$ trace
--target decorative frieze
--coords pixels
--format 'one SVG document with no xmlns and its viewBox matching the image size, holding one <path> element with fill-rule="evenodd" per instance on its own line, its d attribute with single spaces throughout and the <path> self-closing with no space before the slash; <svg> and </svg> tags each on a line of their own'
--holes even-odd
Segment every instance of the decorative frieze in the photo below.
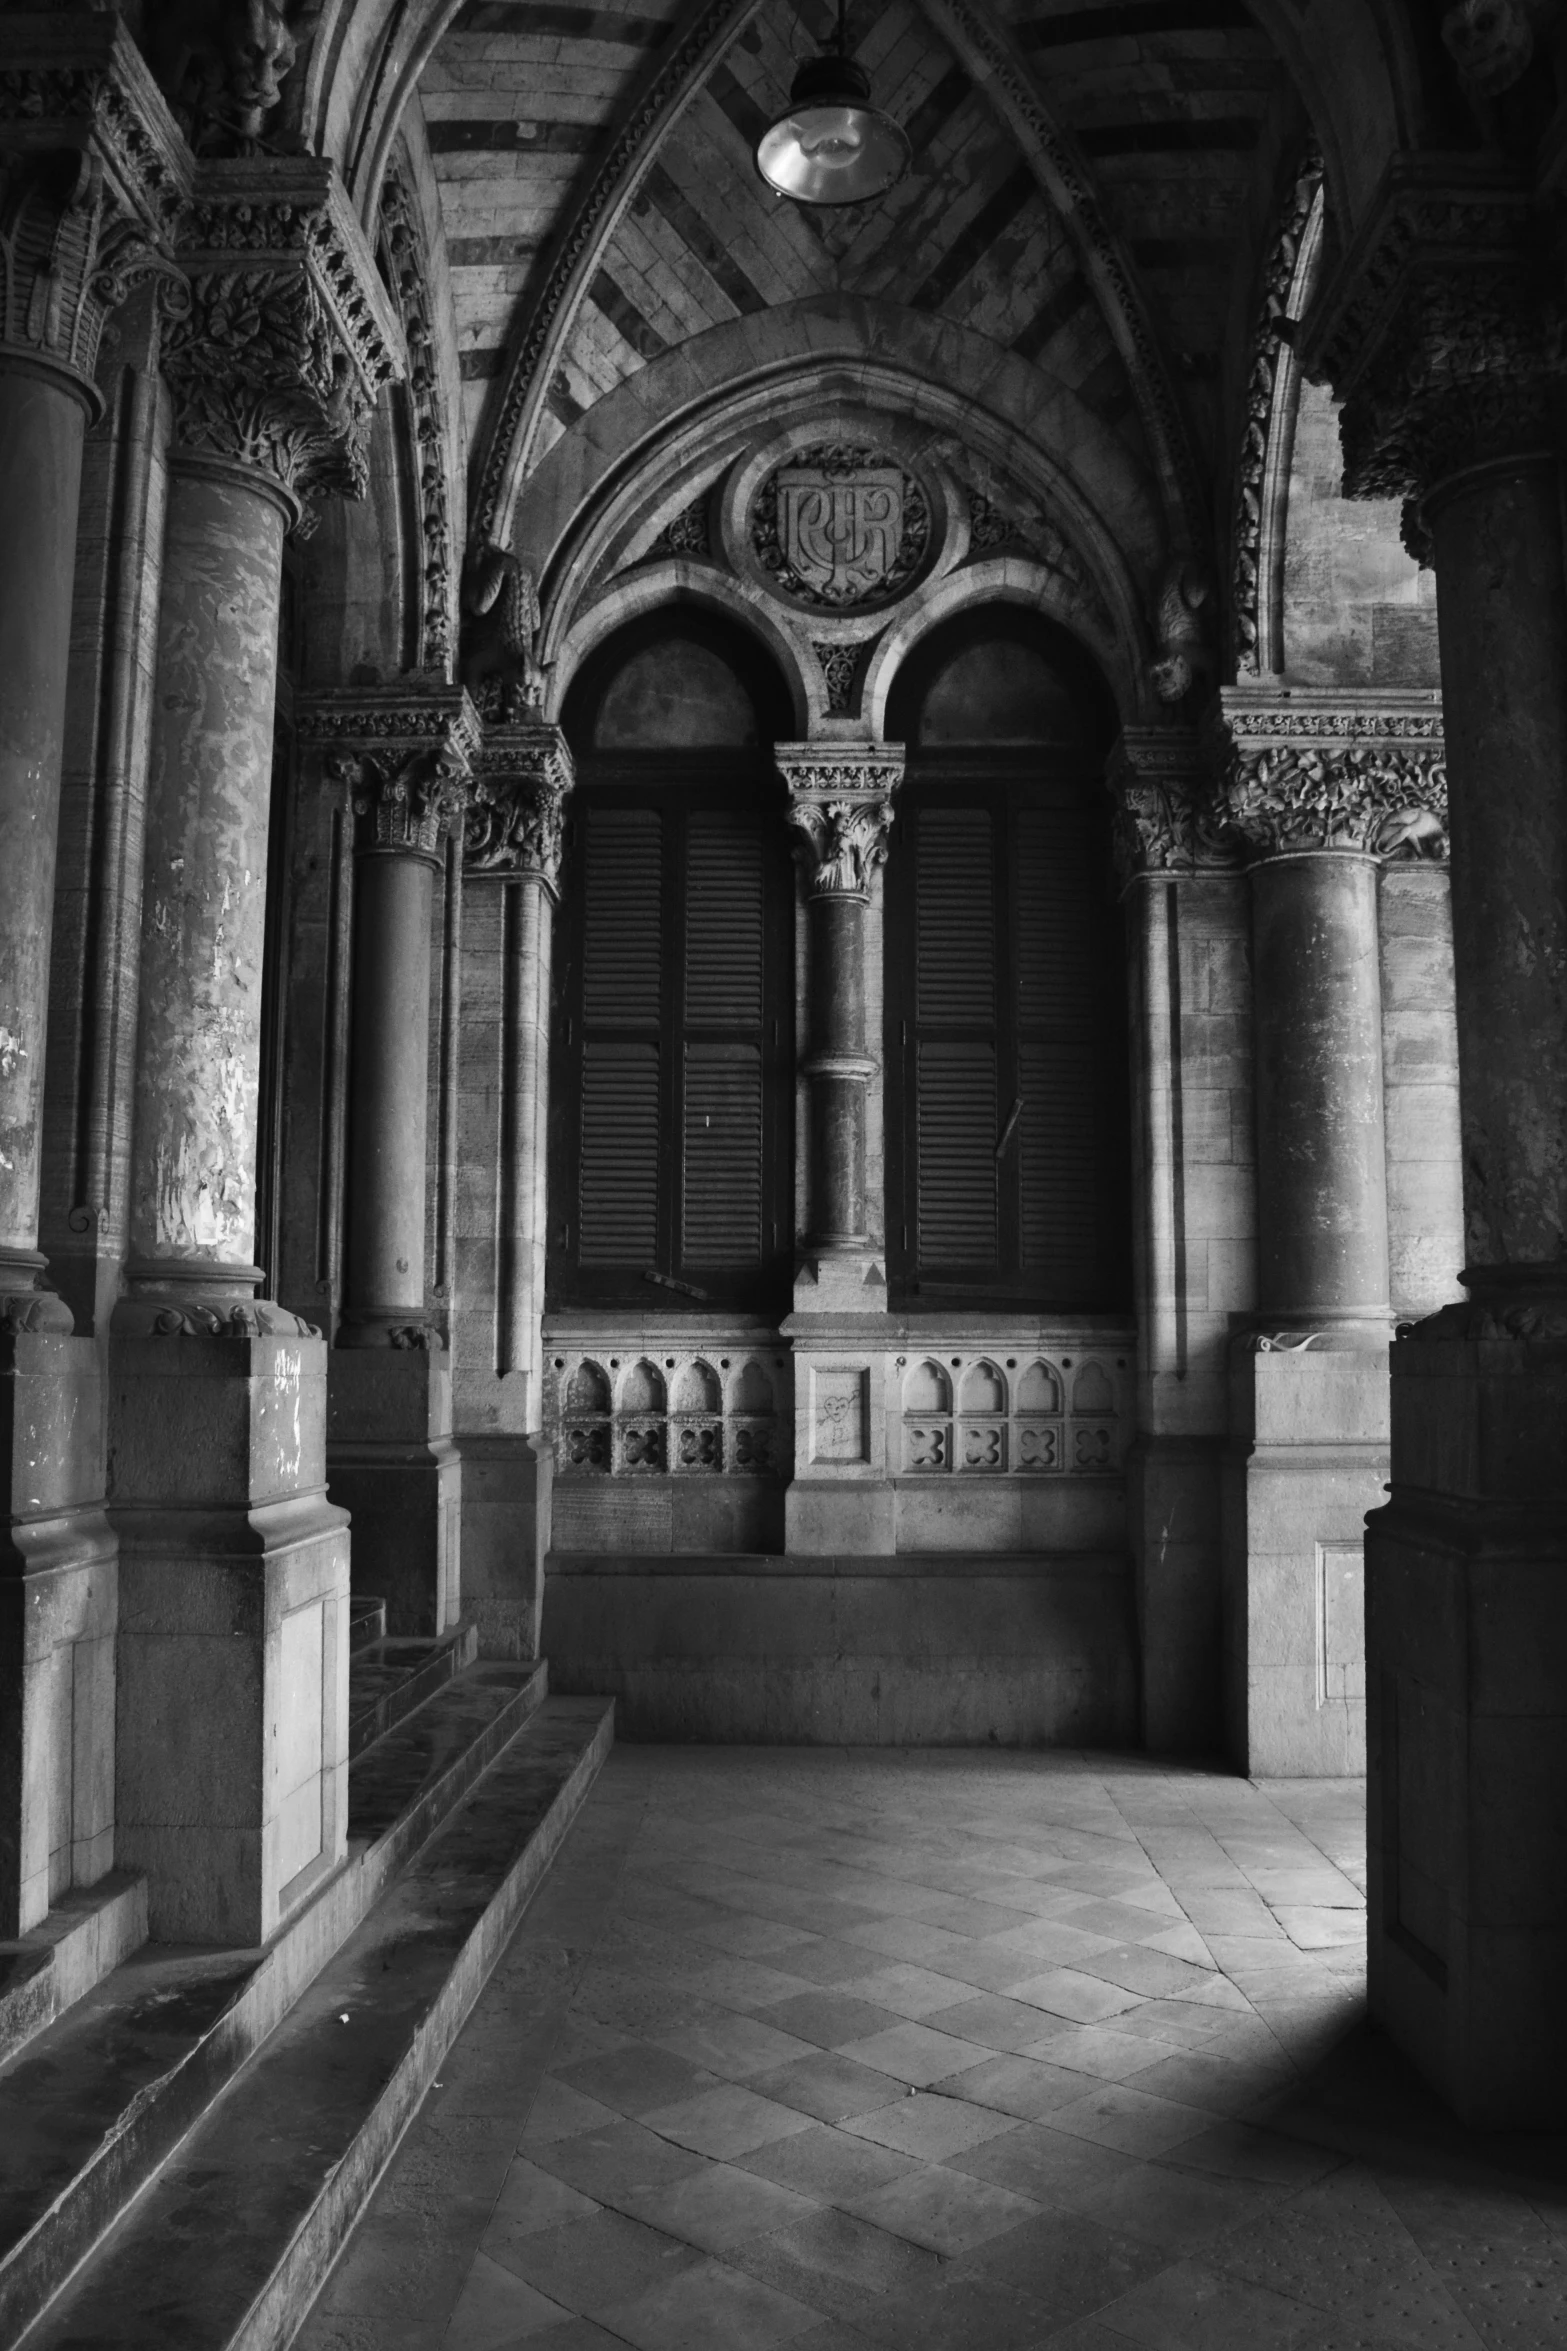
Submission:
<svg viewBox="0 0 1567 2351">
<path fill-rule="evenodd" d="M 16 33 L 7 32 L 0 96 L 0 343 L 66 368 L 90 386 L 105 316 L 145 275 L 171 272 L 170 257 L 190 188 L 190 159 L 146 65 L 116 15 L 79 16 L 52 25 L 30 14 Z"/>
<path fill-rule="evenodd" d="M 475 762 L 474 787 L 466 819 L 465 862 L 468 874 L 506 881 L 536 878 L 557 898 L 563 852 L 564 802 L 574 783 L 574 765 L 561 729 L 541 724 L 487 727 Z"/>
<path fill-rule="evenodd" d="M 1280 436 L 1279 394 L 1293 383 L 1296 363 L 1286 335 L 1303 310 L 1314 255 L 1320 248 L 1320 227 L 1312 230 L 1322 186 L 1323 160 L 1313 144 L 1307 151 L 1286 196 L 1265 267 L 1246 389 L 1243 437 L 1237 471 L 1232 532 L 1230 627 L 1234 662 L 1238 675 L 1258 675 L 1273 665 L 1262 658 L 1269 621 L 1264 545 L 1273 536 L 1276 504 L 1287 492 L 1288 458 L 1277 447 Z"/>
<path fill-rule="evenodd" d="M 867 898 L 874 870 L 887 859 L 887 838 L 893 819 L 893 797 L 904 773 L 905 758 L 903 745 L 868 745 L 843 748 L 806 743 L 775 745 L 775 759 L 789 792 L 788 818 L 803 837 L 810 865 L 811 896 Z"/>
<path fill-rule="evenodd" d="M 895 1357 L 901 1438 L 896 1474 L 918 1477 L 1085 1476 L 1121 1473 L 1128 1434 L 1127 1357 L 1108 1350 L 1006 1356 L 1002 1351 Z"/>
<path fill-rule="evenodd" d="M 1107 763 L 1106 782 L 1113 801 L 1113 847 L 1122 883 L 1143 875 L 1233 870 L 1236 864 L 1235 844 L 1226 834 L 1215 795 L 1212 772 L 1195 735 L 1170 729 L 1126 729 L 1119 738 Z"/>
<path fill-rule="evenodd" d="M 1394 696 L 1369 690 L 1353 696 L 1329 691 L 1225 688 L 1213 729 L 1219 805 L 1224 821 L 1255 859 L 1310 851 L 1343 850 L 1384 857 L 1441 859 L 1446 856 L 1447 791 L 1440 697 L 1434 692 Z"/>
<path fill-rule="evenodd" d="M 447 431 L 432 322 L 427 260 L 416 203 L 400 164 L 394 164 L 382 185 L 381 220 L 389 282 L 398 305 L 407 353 L 407 382 L 419 516 L 421 594 L 416 667 L 446 670 L 452 659 L 455 581 L 446 461 Z"/>
<path fill-rule="evenodd" d="M 1304 357 L 1308 373 L 1329 383 L 1340 400 L 1346 495 L 1418 499 L 1464 467 L 1557 446 L 1567 360 L 1567 307 L 1540 267 L 1537 213 L 1525 180 L 1481 156 L 1409 155 L 1396 160 L 1368 217 L 1318 303 Z"/>
<path fill-rule="evenodd" d="M 368 479 L 366 447 L 370 419 L 382 390 L 402 369 L 401 328 L 334 168 L 319 157 L 213 162 L 202 168 L 178 256 L 190 279 L 192 307 L 167 336 L 163 365 L 174 397 L 176 441 L 188 451 L 252 468 L 299 503 L 322 490 L 362 496 Z"/>
<path fill-rule="evenodd" d="M 622 1347 L 610 1338 L 590 1350 L 573 1345 L 551 1355 L 545 1381 L 545 1426 L 554 1450 L 557 1475 L 570 1479 L 674 1477 L 776 1479 L 786 1472 L 790 1400 L 790 1359 L 776 1344 L 771 1353 L 740 1335 L 730 1342 L 717 1335 L 700 1351 L 683 1342 L 661 1351 L 633 1334 Z"/>
<path fill-rule="evenodd" d="M 387 687 L 325 690 L 299 698 L 300 740 L 323 747 L 328 774 L 348 787 L 361 824 L 361 847 L 437 858 L 448 835 L 460 826 L 467 804 L 470 774 L 479 744 L 479 724 L 471 702 L 461 688 L 403 680 Z"/>
</svg>

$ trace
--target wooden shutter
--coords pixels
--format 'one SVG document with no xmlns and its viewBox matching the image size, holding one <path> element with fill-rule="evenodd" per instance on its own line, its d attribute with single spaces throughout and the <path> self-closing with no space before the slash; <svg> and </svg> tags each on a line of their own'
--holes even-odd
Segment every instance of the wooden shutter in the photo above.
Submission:
<svg viewBox="0 0 1567 2351">
<path fill-rule="evenodd" d="M 653 1265 L 657 1252 L 660 1178 L 662 825 L 656 810 L 590 805 L 583 817 L 584 894 L 583 899 L 576 1258 L 583 1267 L 607 1269 Z"/>
<path fill-rule="evenodd" d="M 786 832 L 779 816 L 743 779 L 690 780 L 649 764 L 647 783 L 582 781 L 577 796 L 577 836 L 564 915 L 552 1117 L 557 1198 L 571 1202 L 570 1217 L 552 1221 L 551 1300 L 557 1304 L 670 1305 L 669 1292 L 698 1306 L 771 1307 L 777 1281 L 786 1283 L 793 1081 L 790 977 L 793 893 Z"/>
<path fill-rule="evenodd" d="M 1118 918 L 1104 882 L 1100 817 L 1086 780 L 969 771 L 945 776 L 935 771 L 910 780 L 887 902 L 893 938 L 888 1055 L 890 1128 L 901 1163 L 892 1169 L 893 1260 L 903 1284 L 930 1304 L 989 1300 L 1081 1311 L 1120 1303 L 1125 1290 L 1125 1135 L 1118 1107 L 1126 1082 L 1117 964 Z"/>
</svg>

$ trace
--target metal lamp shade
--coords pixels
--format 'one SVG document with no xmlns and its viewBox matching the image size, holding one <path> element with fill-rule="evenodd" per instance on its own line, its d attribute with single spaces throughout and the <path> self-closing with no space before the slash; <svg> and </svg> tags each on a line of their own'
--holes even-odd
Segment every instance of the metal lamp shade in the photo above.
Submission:
<svg viewBox="0 0 1567 2351">
<path fill-rule="evenodd" d="M 870 79 L 854 60 L 829 55 L 808 61 L 796 75 L 789 108 L 764 131 L 756 149 L 757 169 L 770 186 L 797 202 L 826 206 L 862 203 L 883 194 L 907 172 L 912 152 L 902 127 L 870 104 Z"/>
</svg>

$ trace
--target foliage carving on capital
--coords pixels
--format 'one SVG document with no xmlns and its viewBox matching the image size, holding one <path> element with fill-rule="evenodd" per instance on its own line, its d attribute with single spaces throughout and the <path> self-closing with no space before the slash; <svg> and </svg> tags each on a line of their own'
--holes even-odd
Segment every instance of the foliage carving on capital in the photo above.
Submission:
<svg viewBox="0 0 1567 2351">
<path fill-rule="evenodd" d="M 1223 777 L 1220 796 L 1225 819 L 1257 858 L 1310 850 L 1348 850 L 1386 858 L 1444 860 L 1447 852 L 1447 788 L 1443 746 L 1372 740 L 1331 746 L 1285 741 L 1235 743 Z"/>
<path fill-rule="evenodd" d="M 863 897 L 868 894 L 875 869 L 885 862 L 894 812 L 893 797 L 905 769 L 902 745 L 882 745 L 859 748 L 804 744 L 775 747 L 775 758 L 789 791 L 788 820 L 799 832 L 810 870 L 811 897 Z"/>
<path fill-rule="evenodd" d="M 297 712 L 301 739 L 322 749 L 327 777 L 348 789 L 355 815 L 360 819 L 362 847 L 433 858 L 439 856 L 448 836 L 460 829 L 469 798 L 470 776 L 478 741 L 478 723 L 470 701 L 458 688 L 404 681 L 385 688 L 326 690 L 301 697 Z"/>
<path fill-rule="evenodd" d="M 1329 383 L 1340 401 L 1345 493 L 1353 497 L 1420 499 L 1465 467 L 1560 446 L 1567 375 L 1567 310 L 1537 252 L 1540 228 L 1527 188 L 1471 158 L 1405 157 L 1318 306 L 1305 356 L 1308 373 Z"/>
<path fill-rule="evenodd" d="M 53 23 L 32 16 L 7 42 L 0 77 L 0 342 L 68 368 L 84 383 L 92 379 L 106 315 L 149 274 L 175 275 L 170 256 L 188 191 L 189 159 L 143 59 L 115 17 L 76 17 Z"/>
<path fill-rule="evenodd" d="M 1113 854 L 1122 883 L 1144 874 L 1184 874 L 1235 869 L 1236 857 L 1214 798 L 1212 779 L 1199 744 L 1191 735 L 1151 730 L 1129 730 L 1120 737 L 1106 769 L 1106 783 L 1113 799 Z"/>
<path fill-rule="evenodd" d="M 253 468 L 300 502 L 324 491 L 360 497 L 368 484 L 368 428 L 381 391 L 401 369 L 401 329 L 332 167 L 313 158 L 206 165 L 189 212 L 181 255 L 191 286 L 191 307 L 166 338 L 163 366 L 174 400 L 176 440 L 186 449 Z"/>
<path fill-rule="evenodd" d="M 515 727 L 489 728 L 479 760 L 465 831 L 465 864 L 468 875 L 507 881 L 534 878 L 558 895 L 564 847 L 564 805 L 575 779 L 570 752 L 558 727 Z"/>
</svg>

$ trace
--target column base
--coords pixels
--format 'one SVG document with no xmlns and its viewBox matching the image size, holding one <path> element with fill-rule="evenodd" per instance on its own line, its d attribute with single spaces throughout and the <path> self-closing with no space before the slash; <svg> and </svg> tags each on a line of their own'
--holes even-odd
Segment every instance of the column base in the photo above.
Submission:
<svg viewBox="0 0 1567 2351">
<path fill-rule="evenodd" d="M 1351 1776 L 1365 1770 L 1365 1668 L 1363 1638 L 1364 1519 L 1384 1498 L 1388 1473 L 1388 1358 L 1385 1344 L 1327 1347 L 1305 1344 L 1266 1348 L 1247 1335 L 1232 1358 L 1232 1431 L 1222 1478 L 1222 1575 L 1226 1738 L 1235 1766 L 1255 1777 Z"/>
<path fill-rule="evenodd" d="M 349 1544 L 346 1516 L 326 1499 L 324 1462 L 326 1346 L 318 1339 L 290 1336 L 187 1336 L 171 1330 L 152 1337 L 120 1332 L 111 1343 L 111 1515 L 121 1546 L 118 1670 L 117 1860 L 148 1874 L 150 1931 L 155 1939 L 252 1946 L 266 1939 L 346 1853 Z"/>
<path fill-rule="evenodd" d="M 1141 1730 L 1144 1747 L 1153 1754 L 1213 1755 L 1223 1747 L 1221 1552 L 1223 1440 L 1151 1435 L 1137 1439 L 1127 1457 L 1127 1504 L 1134 1558 L 1141 1678 Z"/>
<path fill-rule="evenodd" d="M 425 1348 L 391 1349 L 333 1349 L 328 1378 L 326 1458 L 331 1499 L 352 1514 L 352 1590 L 386 1600 L 389 1634 L 433 1638 L 455 1626 L 459 1614 L 462 1464 L 452 1438 L 452 1382 L 449 1355 Z"/>
<path fill-rule="evenodd" d="M 481 1657 L 524 1660 L 539 1656 L 545 1556 L 549 1546 L 554 1451 L 543 1435 L 462 1435 L 457 1441 L 461 1462 L 461 1618 L 477 1627 Z"/>
<path fill-rule="evenodd" d="M 103 1383 L 97 1350 L 91 1338 L 0 1328 L 0 1817 L 0 1941 L 30 1932 L 70 1886 L 91 1886 L 114 1866 L 115 1642 L 118 1593 L 117 1545 L 103 1505 Z"/>
<path fill-rule="evenodd" d="M 1567 2088 L 1567 1728 L 1567 1342 L 1410 1338 L 1393 1348 L 1393 1500 L 1369 1520 L 1367 1541 L 1369 1984 L 1372 2015 L 1467 2124 L 1482 2129 L 1557 2130 Z"/>
</svg>

